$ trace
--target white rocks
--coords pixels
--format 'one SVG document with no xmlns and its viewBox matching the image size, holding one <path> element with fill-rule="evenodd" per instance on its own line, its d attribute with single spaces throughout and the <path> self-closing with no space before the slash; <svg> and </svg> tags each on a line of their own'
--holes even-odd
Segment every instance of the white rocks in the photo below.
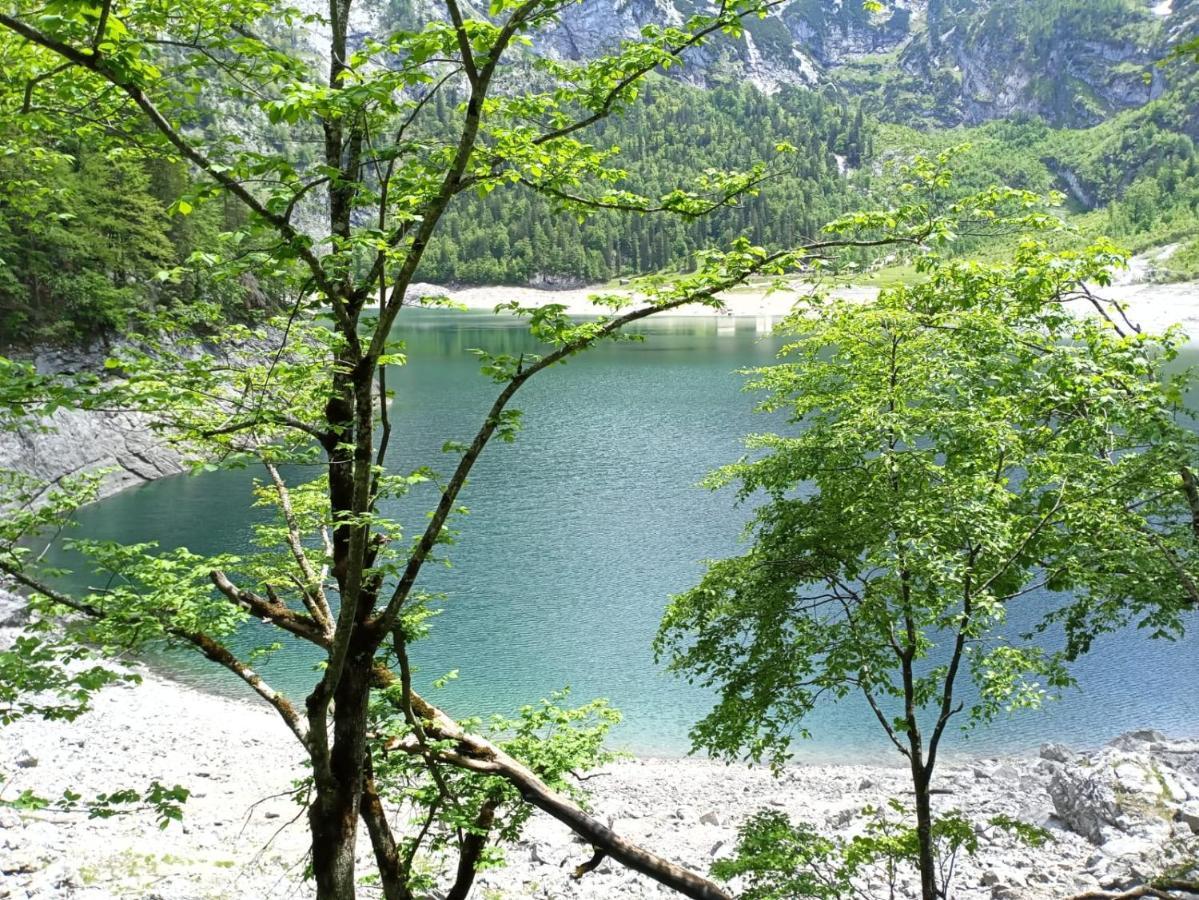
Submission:
<svg viewBox="0 0 1199 900">
<path fill-rule="evenodd" d="M 1086 859 L 1086 870 L 1106 889 L 1120 889 L 1145 880 L 1160 871 L 1176 851 L 1180 841 L 1193 841 L 1193 834 L 1199 830 L 1199 807 L 1188 800 L 1198 789 L 1191 777 L 1196 760 L 1191 743 L 1172 742 L 1158 731 L 1139 731 L 1122 735 L 1100 750 L 1090 754 L 1076 755 L 1070 762 L 1059 766 L 1048 787 L 1058 817 L 1066 826 L 1096 844 L 1100 850 Z"/>
<path fill-rule="evenodd" d="M 1152 841 L 1137 836 L 1127 835 L 1117 835 L 1111 837 L 1103 843 L 1102 848 L 1105 856 L 1109 859 L 1130 861 L 1140 859 L 1154 852 L 1157 845 Z"/>
<path fill-rule="evenodd" d="M 1162 734 L 1155 732 L 1135 732 L 1121 736 L 1097 753 L 1081 757 L 1055 774 L 1050 790 L 1058 815 L 1069 825 L 1098 843 L 1105 841 L 1104 830 L 1109 826 L 1131 833 L 1164 831 L 1163 824 L 1181 816 L 1190 797 L 1199 792 L 1199 788 L 1179 763 L 1186 760 Z"/>
<path fill-rule="evenodd" d="M 1079 755 L 1072 750 L 1060 744 L 1050 742 L 1042 745 L 1039 752 L 1039 757 L 1043 760 L 1059 763 L 1072 763 Z"/>
<path fill-rule="evenodd" d="M 1107 746 L 1116 750 L 1136 752 L 1146 749 L 1147 744 L 1151 749 L 1155 744 L 1159 747 L 1164 746 L 1168 740 L 1165 735 L 1158 731 L 1149 729 L 1143 729 L 1125 733 L 1113 739 Z"/>
<path fill-rule="evenodd" d="M 1177 808 L 1176 815 L 1177 820 L 1186 825 L 1192 833 L 1199 834 L 1199 803 L 1189 803 Z"/>
<path fill-rule="evenodd" d="M 26 600 L 18 594 L 10 590 L 4 582 L 0 580 L 0 628 L 14 628 L 25 624 L 28 620 L 29 615 Z"/>
<path fill-rule="evenodd" d="M 178 900 L 215 896 L 311 897 L 311 887 L 295 875 L 308 843 L 304 820 L 290 822 L 299 809 L 284 801 L 259 802 L 288 790 L 301 769 L 295 742 L 269 711 L 149 677 L 134 689 L 107 689 L 96 698 L 96 710 L 74 723 L 25 721 L 0 730 L 0 770 L 13 776 L 6 798 L 26 789 L 53 798 L 69 787 L 87 796 L 122 787 L 144 787 L 150 776 L 194 790 L 185 808 L 185 824 L 162 831 L 144 814 L 89 821 L 85 813 L 24 813 L 0 807 L 0 895 L 26 898 L 139 896 Z M 959 810 L 970 819 L 981 844 L 977 857 L 958 859 L 957 900 L 1049 900 L 1108 884 L 1123 885 L 1149 864 L 1160 841 L 1199 824 L 1199 802 L 1179 800 L 1167 818 L 1144 817 L 1120 785 L 1144 787 L 1144 809 L 1153 809 L 1165 790 L 1192 791 L 1184 745 L 1156 739 L 1084 755 L 1053 752 L 1067 763 L 1035 758 L 943 761 L 936 778 L 935 810 Z M 908 796 L 907 771 L 897 766 L 792 766 L 775 779 L 768 770 L 697 760 L 641 759 L 613 764 L 586 785 L 599 818 L 630 839 L 701 872 L 734 851 L 739 826 L 758 809 L 776 809 L 827 834 L 852 835 L 862 828 L 861 808 Z M 592 851 L 552 818 L 535 812 L 518 845 L 507 848 L 508 867 L 486 873 L 485 883 L 498 897 L 566 900 L 674 900 L 668 892 L 610 861 L 577 882 L 570 877 L 574 867 L 590 858 Z M 988 822 L 1000 814 L 1047 824 L 1056 839 L 1040 848 L 1028 848 Z M 1101 845 L 1069 829 L 1090 822 Z M 1087 818 L 1083 811 L 1093 799 L 1112 804 Z M 907 877 L 898 896 L 909 899 L 917 885 Z M 371 853 L 365 841 L 360 849 L 364 872 L 369 871 Z M 1157 768 L 1160 780 L 1134 768 L 1144 762 Z M 1051 809 L 1074 824 L 1047 818 Z M 17 762 L 29 758 L 39 763 L 22 769 Z M 376 888 L 366 887 L 363 898 L 377 897 Z"/>
<path fill-rule="evenodd" d="M 1096 844 L 1102 843 L 1104 839 L 1103 828 L 1114 825 L 1121 812 L 1108 780 L 1081 769 L 1072 768 L 1061 770 L 1053 776 L 1049 789 L 1056 815 L 1067 827 Z"/>
</svg>

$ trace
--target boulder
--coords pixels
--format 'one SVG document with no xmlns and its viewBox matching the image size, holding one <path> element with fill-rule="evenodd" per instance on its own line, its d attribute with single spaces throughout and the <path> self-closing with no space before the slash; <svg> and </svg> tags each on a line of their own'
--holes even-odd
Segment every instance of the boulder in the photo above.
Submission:
<svg viewBox="0 0 1199 900">
<path fill-rule="evenodd" d="M 1067 827 L 1100 847 L 1104 858 L 1119 865 L 1107 874 L 1124 876 L 1144 863 L 1160 861 L 1164 848 L 1182 831 L 1199 831 L 1199 804 L 1189 800 L 1199 789 L 1191 778 L 1171 764 L 1176 760 L 1167 751 L 1170 741 L 1155 731 L 1139 731 L 1125 734 L 1101 750 L 1058 765 L 1048 787 L 1056 817 Z"/>
<path fill-rule="evenodd" d="M 1188 803 L 1178 808 L 1176 812 L 1176 819 L 1188 826 L 1191 832 L 1195 834 L 1199 834 L 1199 803 Z"/>
<path fill-rule="evenodd" d="M 28 621 L 29 613 L 27 602 L 23 597 L 8 589 L 4 584 L 0 584 L 0 628 L 17 627 L 24 625 Z"/>
<path fill-rule="evenodd" d="M 1168 738 L 1160 732 L 1152 729 L 1141 729 L 1124 733 L 1110 741 L 1108 747 L 1126 751 L 1142 751 L 1148 749 L 1147 745 L 1162 744 L 1167 742 Z"/>
<path fill-rule="evenodd" d="M 31 753 L 28 749 L 22 749 L 18 754 L 15 761 L 16 767 L 22 769 L 29 769 L 36 768 L 39 764 L 38 758 Z"/>
<path fill-rule="evenodd" d="M 1058 763 L 1070 763 L 1077 759 L 1079 754 L 1067 747 L 1061 744 L 1049 742 L 1044 744 L 1040 747 L 1039 756 L 1042 760 L 1047 760 Z"/>
<path fill-rule="evenodd" d="M 1104 842 L 1104 828 L 1115 825 L 1122 812 L 1106 769 L 1099 768 L 1089 771 L 1080 766 L 1072 766 L 1055 773 L 1048 788 L 1056 816 L 1070 829 L 1097 844 Z"/>
</svg>

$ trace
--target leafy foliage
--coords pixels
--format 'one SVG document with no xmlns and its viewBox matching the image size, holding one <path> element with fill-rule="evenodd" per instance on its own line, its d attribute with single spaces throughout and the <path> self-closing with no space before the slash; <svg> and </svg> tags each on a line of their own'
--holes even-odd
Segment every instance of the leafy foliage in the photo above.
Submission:
<svg viewBox="0 0 1199 900">
<path fill-rule="evenodd" d="M 440 749 L 453 750 L 453 742 L 425 742 L 425 756 L 388 752 L 384 748 L 422 739 L 402 714 L 399 683 L 373 705 L 374 724 L 381 738 L 372 765 L 384 789 L 383 798 L 401 809 L 409 810 L 412 835 L 401 848 L 406 880 L 414 891 L 435 889 L 437 866 L 429 867 L 430 857 L 449 867 L 463 835 L 472 835 L 481 843 L 479 869 L 503 865 L 503 845 L 518 839 L 533 810 L 507 780 L 441 766 L 432 767 L 428 760 Z M 621 717 L 601 700 L 573 708 L 564 707 L 570 692 L 560 691 L 536 705 L 524 706 L 514 718 L 496 716 L 484 729 L 503 748 L 526 763 L 544 782 L 582 802 L 586 796 L 573 776 L 614 758 L 603 747 L 604 736 Z M 417 851 L 424 855 L 425 867 L 415 865 Z M 468 727 L 479 728 L 483 723 L 467 722 Z"/>
<path fill-rule="evenodd" d="M 6 725 L 26 716 L 34 715 L 47 720 L 73 720 L 88 710 L 90 697 L 108 684 L 138 680 L 135 675 L 116 672 L 101 665 L 92 665 L 85 668 L 79 665 L 95 658 L 88 650 L 75 643 L 64 643 L 45 636 L 27 634 L 17 637 L 12 646 L 0 651 L 0 725 Z"/>
<path fill-rule="evenodd" d="M 521 420 L 512 398 L 530 379 L 648 316 L 696 302 L 719 307 L 718 294 L 756 276 L 776 278 L 797 267 L 812 247 L 765 248 L 740 235 L 722 249 L 705 248 L 682 276 L 651 275 L 637 281 L 637 297 L 604 297 L 609 313 L 592 322 L 572 323 L 559 310 L 514 309 L 547 347 L 540 357 L 482 359 L 498 394 L 471 441 L 447 445 L 450 473 L 396 470 L 386 459 L 392 430 L 386 372 L 407 358 L 389 336 L 417 272 L 451 211 L 470 197 L 523 189 L 548 199 L 552 210 L 579 218 L 598 210 L 694 219 L 753 194 L 775 160 L 749 160 L 742 169 L 678 173 L 675 185 L 644 194 L 624 189 L 612 147 L 592 140 L 592 127 L 633 104 L 646 77 L 715 35 L 740 36 L 743 18 L 765 11 L 759 0 L 737 0 L 670 26 L 649 26 L 612 56 L 571 65 L 542 59 L 530 67 L 517 49 L 567 5 L 556 0 L 496 3 L 490 18 L 468 19 L 453 0 L 437 15 L 351 43 L 350 0 L 330 4 L 327 18 L 252 0 L 168 7 L 152 2 L 93 5 L 64 0 L 47 7 L 20 3 L 0 13 L 0 25 L 19 80 L 0 91 L 0 103 L 21 107 L 36 93 L 40 108 L 14 125 L 14 145 L 34 159 L 43 143 L 37 128 L 79 129 L 111 158 L 116 149 L 186 163 L 192 177 L 170 209 L 185 218 L 228 199 L 245 219 L 164 273 L 166 285 L 192 278 L 276 278 L 291 288 L 287 313 L 265 327 L 230 326 L 211 302 L 157 306 L 106 365 L 108 379 L 43 378 L 24 365 L 0 367 L 0 409 L 24 416 L 64 403 L 141 413 L 201 466 L 256 464 L 266 473 L 251 499 L 274 513 L 255 533 L 259 551 L 236 556 L 82 541 L 74 543 L 108 578 L 84 596 L 62 594 L 23 540 L 83 499 L 70 485 L 47 508 L 31 503 L 0 532 L 0 569 L 36 594 L 41 616 L 79 616 L 66 635 L 109 651 L 164 643 L 189 649 L 237 676 L 276 712 L 305 752 L 312 776 L 298 787 L 312 833 L 312 875 L 321 900 L 353 896 L 359 818 L 369 836 L 385 895 L 403 899 L 430 886 L 412 862 L 424 851 L 458 856 L 449 896 L 466 897 L 478 869 L 497 861 L 496 843 L 514 835 L 533 804 L 557 816 L 598 847 L 681 891 L 714 890 L 707 880 L 642 850 L 595 821 L 573 796 L 567 770 L 597 762 L 612 713 L 600 704 L 563 712 L 554 700 L 488 732 L 455 721 L 413 691 L 407 647 L 430 628 L 429 597 L 418 585 L 423 569 L 451 543 L 461 490 L 491 439 L 514 440 Z M 318 660 L 316 684 L 302 703 L 275 691 L 248 663 L 291 640 L 305 641 Z M 818 246 L 823 257 L 892 229 L 899 240 L 918 241 L 930 233 L 928 218 L 903 215 L 846 222 Z M 323 35 L 328 69 L 276 42 L 279 24 L 302 24 Z M 290 141 L 249 141 L 226 120 L 213 129 L 204 117 L 221 106 L 237 100 L 249 126 L 279 128 Z M 225 639 L 250 626 L 264 634 L 258 650 L 238 657 Z M 423 818 L 394 825 L 382 799 L 416 801 Z M 195 327 L 173 329 L 172 342 L 155 339 L 172 323 L 213 324 L 199 340 Z M 309 205 L 321 210 L 319 228 L 303 221 Z M 315 138 L 319 154 L 292 148 Z M 412 486 L 431 486 L 405 503 Z"/>
<path fill-rule="evenodd" d="M 177 164 L 114 151 L 106 152 L 80 144 L 31 157 L 10 145 L 7 153 L 0 152 L 0 343 L 69 343 L 130 328 L 143 313 L 178 304 L 214 303 L 215 316 L 245 316 L 262 295 L 243 284 L 226 284 L 197 268 L 175 282 L 158 279 L 158 275 L 183 264 L 194 252 L 216 245 L 218 233 L 233 226 L 238 218 L 224 215 L 218 206 L 207 207 L 194 216 L 170 215 L 168 209 L 186 180 L 186 171 Z"/>
<path fill-rule="evenodd" d="M 1181 537 L 1170 530 L 1190 524 L 1175 473 L 1194 452 L 1194 438 L 1175 423 L 1181 384 L 1162 389 L 1158 367 L 1175 352 L 1176 336 L 1116 335 L 1103 320 L 1076 321 L 1060 304 L 1116 259 L 1108 247 L 1059 257 L 1029 242 L 1010 266 L 929 262 L 927 283 L 884 291 L 877 304 L 827 303 L 816 320 L 800 315 L 790 326 L 801 337 L 785 349 L 786 363 L 756 372 L 755 387 L 769 393 L 761 408 L 786 411 L 797 426 L 794 433 L 753 435 L 748 445 L 759 454 L 714 473 L 708 486 L 736 485 L 743 500 L 762 490 L 769 499 L 753 519 L 754 546 L 743 556 L 712 564 L 699 587 L 674 599 L 657 645 L 677 669 L 721 689 L 720 705 L 693 733 L 697 744 L 721 754 L 784 754 L 790 730 L 821 696 L 861 693 L 880 702 L 907 695 L 938 718 L 952 674 L 945 659 L 913 674 L 910 692 L 899 681 L 899 658 L 929 659 L 944 634 L 963 636 L 962 662 L 970 667 L 980 692 L 966 710 L 972 720 L 990 718 L 1007 707 L 1039 704 L 1043 695 L 1037 676 L 1060 688 L 1067 680 L 1057 661 L 1030 644 L 999 639 L 1008 607 L 1044 581 L 1049 591 L 1075 591 L 1076 607 L 1115 616 L 1135 590 L 1105 561 L 1119 545 L 1124 565 L 1163 558 L 1152 542 Z M 1141 605 L 1146 623 L 1167 632 L 1178 630 L 1187 603 L 1178 581 L 1157 570 L 1158 608 Z M 889 714 L 885 721 L 902 735 L 916 724 Z M 1145 510 L 1161 493 L 1167 507 Z"/>
<path fill-rule="evenodd" d="M 870 882 L 880 879 L 894 897 L 900 874 L 919 865 L 918 830 L 905 822 L 912 814 L 899 800 L 891 799 L 884 808 L 866 807 L 860 812 L 864 820 L 859 833 L 849 838 L 824 836 L 809 823 L 793 823 L 785 814 L 774 810 L 756 813 L 740 827 L 734 855 L 713 865 L 713 875 L 725 881 L 743 878 L 747 888 L 739 895 L 744 900 L 788 900 L 792 898 L 847 899 L 871 900 Z M 941 876 L 941 896 L 948 896 L 959 855 L 975 856 L 980 848 L 979 833 L 961 811 L 951 811 L 938 816 L 933 825 L 934 857 Z M 990 819 L 982 831 L 1005 831 L 1014 835 L 1018 844 L 1040 846 L 1052 837 L 1043 829 L 1001 815 Z"/>
<path fill-rule="evenodd" d="M 47 799 L 27 789 L 11 801 L 0 800 L 0 805 L 6 805 L 19 810 L 34 811 L 49 809 L 65 812 L 86 811 L 89 819 L 105 819 L 145 811 L 153 812 L 161 829 L 165 829 L 173 822 L 182 821 L 183 807 L 191 792 L 179 785 L 168 787 L 154 780 L 144 791 L 122 789 L 108 793 L 100 793 L 89 799 L 68 789 L 57 799 Z"/>
<path fill-rule="evenodd" d="M 924 900 L 936 898 L 938 824 L 930 811 L 930 784 L 945 729 L 961 715 L 965 728 L 1015 709 L 1037 707 L 1071 683 L 1066 663 L 1087 649 L 1096 634 L 1134 622 L 1165 638 L 1179 635 L 1198 599 L 1199 554 L 1190 471 L 1199 457 L 1196 435 L 1179 424 L 1185 378 L 1161 373 L 1180 342 L 1176 331 L 1157 337 L 1117 324 L 1122 314 L 1091 292 L 1122 259 L 1104 242 L 1080 252 L 1053 253 L 1044 242 L 1024 241 L 1010 264 L 986 265 L 924 256 L 921 283 L 883 290 L 875 303 L 829 302 L 798 311 L 787 325 L 796 340 L 783 349 L 784 363 L 752 372 L 766 397 L 759 408 L 788 415 L 790 431 L 750 436 L 751 455 L 710 475 L 708 487 L 736 486 L 739 500 L 764 499 L 747 526 L 752 545 L 743 555 L 710 563 L 699 585 L 671 600 L 655 646 L 675 671 L 716 691 L 716 707 L 691 730 L 693 745 L 721 757 L 783 760 L 816 704 L 858 695 L 872 710 L 886 738 L 909 761 L 916 799 L 916 848 Z M 1014 608 L 1035 601 L 1044 618 L 1040 636 L 1013 634 L 1007 618 Z M 1102 315 L 1081 320 L 1063 307 L 1070 300 L 1093 303 Z M 1058 625 L 1065 636 L 1059 649 L 1050 638 Z"/>
</svg>

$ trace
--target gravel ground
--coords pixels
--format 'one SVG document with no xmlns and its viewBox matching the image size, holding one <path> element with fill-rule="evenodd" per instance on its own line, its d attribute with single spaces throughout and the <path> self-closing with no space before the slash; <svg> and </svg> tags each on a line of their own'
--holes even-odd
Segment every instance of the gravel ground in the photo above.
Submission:
<svg viewBox="0 0 1199 900">
<path fill-rule="evenodd" d="M 73 723 L 24 720 L 0 730 L 0 771 L 7 780 L 0 797 L 10 801 L 26 789 L 54 798 L 69 788 L 86 796 L 156 780 L 192 790 L 183 821 L 160 831 L 147 813 L 90 821 L 83 813 L 25 812 L 0 805 L 0 898 L 158 898 L 309 897 L 312 891 L 300 878 L 306 847 L 305 821 L 286 791 L 302 771 L 300 751 L 271 711 L 250 702 L 219 697 L 148 674 L 141 684 L 108 688 L 97 697 L 93 711 Z M 1190 833 L 1184 815 L 1199 820 L 1199 743 L 1172 743 L 1147 732 L 1085 757 L 1051 746 L 1040 756 L 957 760 L 940 767 L 936 805 L 940 810 L 961 809 L 976 823 L 982 845 L 976 858 L 961 863 L 956 896 L 960 898 L 1054 898 L 1135 879 L 1166 839 Z M 843 836 L 860 827 L 860 809 L 904 793 L 906 772 L 892 765 L 806 765 L 787 768 L 777 777 L 762 767 L 730 766 L 699 759 L 633 759 L 611 765 L 587 782 L 597 815 L 625 835 L 702 872 L 731 849 L 738 825 L 756 809 L 777 809 Z M 537 813 L 518 844 L 507 849 L 508 867 L 481 874 L 474 895 L 479 898 L 655 898 L 670 895 L 608 860 L 578 883 L 568 873 L 592 854 L 555 821 Z M 1035 851 L 984 825 L 999 813 L 1048 827 L 1055 839 Z M 1153 795 L 1113 811 L 1103 805 L 1112 795 L 1122 802 L 1138 792 Z M 914 896 L 915 883 L 909 877 L 900 882 L 900 897 Z M 1169 797 L 1167 813 L 1137 818 Z M 1112 784 L 1093 785 L 1097 772 L 1111 775 Z"/>
</svg>

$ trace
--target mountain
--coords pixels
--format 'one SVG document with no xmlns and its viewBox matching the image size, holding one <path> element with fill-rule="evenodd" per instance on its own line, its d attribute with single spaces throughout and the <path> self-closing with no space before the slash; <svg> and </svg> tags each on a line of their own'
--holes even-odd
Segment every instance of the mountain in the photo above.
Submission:
<svg viewBox="0 0 1199 900">
<path fill-rule="evenodd" d="M 423 268 L 423 277 L 444 283 L 567 283 L 607 278 L 664 266 L 686 265 L 692 251 L 741 232 L 766 245 L 784 244 L 829 215 L 864 203 L 864 193 L 886 188 L 885 163 L 966 143 L 975 145 L 955 163 L 963 191 L 1002 182 L 1042 192 L 1059 190 L 1086 237 L 1107 233 L 1137 251 L 1163 245 L 1184 245 L 1165 277 L 1187 277 L 1199 270 L 1199 165 L 1194 144 L 1199 135 L 1199 77 L 1193 64 L 1159 65 L 1171 46 L 1196 32 L 1199 0 L 1149 3 L 1137 0 L 892 0 L 880 14 L 867 11 L 860 0 L 788 0 L 763 20 L 750 20 L 741 39 L 721 38 L 694 53 L 626 114 L 590 136 L 625 148 L 631 187 L 651 194 L 671 188 L 673 173 L 707 165 L 738 166 L 763 157 L 763 145 L 782 139 L 802 148 L 795 176 L 765 188 L 761 196 L 695 224 L 596 216 L 584 226 L 554 220 L 543 200 L 520 193 L 466 203 L 452 211 Z M 693 9 L 686 0 L 586 0 L 565 10 L 557 27 L 538 37 L 534 52 L 572 60 L 593 58 L 636 36 L 646 24 L 681 23 Z"/>
<path fill-rule="evenodd" d="M 892 121 L 950 126 L 1021 116 L 1038 116 L 1055 125 L 1076 127 L 1096 124 L 1120 110 L 1138 107 L 1163 94 L 1170 79 L 1156 64 L 1180 38 L 1197 32 L 1199 0 L 1161 0 L 1152 5 L 1146 0 L 891 0 L 881 12 L 868 12 L 860 0 L 788 0 L 763 19 L 749 21 L 743 39 L 717 41 L 684 65 L 682 78 L 704 84 L 744 78 L 770 93 L 785 85 L 828 86 L 866 101 L 868 109 Z M 634 36 L 645 23 L 682 22 L 695 6 L 687 0 L 589 0 L 564 12 L 560 25 L 540 39 L 539 50 L 566 59 L 590 58 Z"/>
</svg>

